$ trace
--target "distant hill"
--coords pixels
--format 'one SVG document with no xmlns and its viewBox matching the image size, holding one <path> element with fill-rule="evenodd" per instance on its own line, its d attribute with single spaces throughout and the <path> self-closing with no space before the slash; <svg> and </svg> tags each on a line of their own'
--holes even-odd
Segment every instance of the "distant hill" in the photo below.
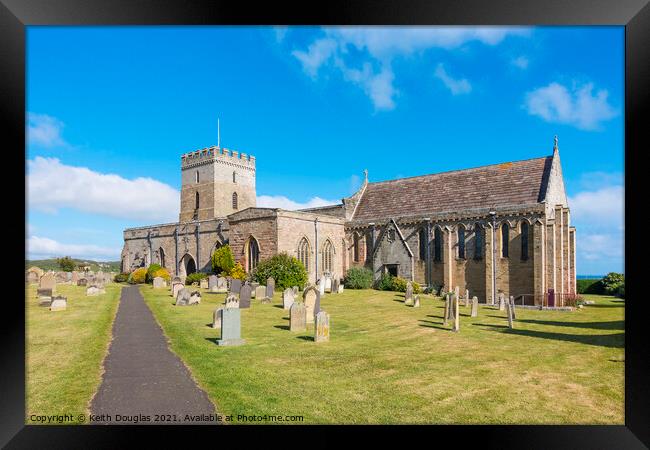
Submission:
<svg viewBox="0 0 650 450">
<path fill-rule="evenodd" d="M 105 272 L 120 272 L 120 262 L 118 261 L 101 262 L 88 260 L 77 259 L 73 258 L 73 261 L 79 266 L 83 267 L 88 266 L 90 270 L 94 272 L 100 270 L 100 269 Z M 51 270 L 57 271 L 61 269 L 54 258 L 49 259 L 39 260 L 25 260 L 25 269 L 28 269 L 29 267 L 36 266 L 46 271 Z"/>
</svg>

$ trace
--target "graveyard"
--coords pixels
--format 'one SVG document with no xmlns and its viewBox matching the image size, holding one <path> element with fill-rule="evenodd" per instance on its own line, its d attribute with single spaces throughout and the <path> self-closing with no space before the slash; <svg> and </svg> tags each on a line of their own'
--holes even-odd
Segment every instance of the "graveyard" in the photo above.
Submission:
<svg viewBox="0 0 650 450">
<path fill-rule="evenodd" d="M 121 286 L 117 284 L 106 284 L 104 294 L 86 295 L 88 287 L 69 284 L 57 283 L 56 293 L 67 298 L 65 310 L 52 311 L 49 307 L 39 306 L 39 299 L 36 295 L 38 284 L 30 284 L 26 290 L 26 346 L 25 350 L 26 372 L 26 424 L 39 423 L 30 419 L 31 414 L 45 415 L 59 414 L 63 411 L 72 414 L 75 419 L 69 423 L 79 423 L 76 419 L 80 414 L 86 414 L 89 402 L 100 384 L 102 372 L 102 364 L 111 339 L 111 329 L 119 302 Z"/>
<path fill-rule="evenodd" d="M 143 285 L 139 289 L 169 341 L 171 350 L 185 362 L 199 386 L 206 391 L 219 413 L 226 415 L 302 415 L 306 424 L 410 424 L 624 424 L 624 301 L 615 297 L 584 296 L 595 303 L 570 312 L 516 308 L 516 318 L 509 329 L 507 314 L 497 306 L 479 305 L 477 317 L 471 317 L 471 307 L 461 302 L 458 310 L 459 330 L 453 333 L 454 320 L 444 323 L 445 302 L 439 297 L 419 295 L 419 307 L 406 306 L 403 293 L 372 290 L 350 290 L 321 297 L 320 309 L 329 313 L 330 338 L 325 342 L 314 342 L 314 323 L 307 323 L 304 331 L 290 331 L 289 311 L 282 308 L 282 292 L 275 291 L 272 304 L 253 298 L 249 308 L 240 308 L 242 345 L 230 347 L 217 345 L 221 330 L 212 328 L 214 309 L 224 306 L 225 293 L 211 293 L 200 287 L 201 303 L 178 307 L 169 290 Z"/>
</svg>

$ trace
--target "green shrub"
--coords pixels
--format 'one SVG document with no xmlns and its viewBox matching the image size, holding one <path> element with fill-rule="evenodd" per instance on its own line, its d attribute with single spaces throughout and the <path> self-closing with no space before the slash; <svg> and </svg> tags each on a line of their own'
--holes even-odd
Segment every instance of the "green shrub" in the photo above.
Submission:
<svg viewBox="0 0 650 450">
<path fill-rule="evenodd" d="M 224 245 L 213 252 L 211 259 L 213 273 L 222 275 L 223 276 L 230 276 L 232 270 L 235 266 L 235 261 L 231 249 L 229 245 Z"/>
<path fill-rule="evenodd" d="M 208 277 L 208 273 L 199 272 L 195 272 L 186 276 L 185 283 L 186 285 L 190 285 L 194 282 L 200 282 L 200 280 Z"/>
<path fill-rule="evenodd" d="M 379 279 L 375 282 L 375 289 L 380 290 L 390 291 L 393 290 L 393 278 L 390 274 L 386 273 L 383 273 Z"/>
<path fill-rule="evenodd" d="M 611 272 L 605 276 L 602 280 L 603 285 L 605 293 L 609 295 L 616 295 L 620 287 L 624 285 L 625 282 L 624 275 L 620 273 Z"/>
<path fill-rule="evenodd" d="M 119 273 L 114 276 L 114 281 L 117 282 L 127 282 L 127 281 L 129 278 L 129 274 L 127 273 Z"/>
<path fill-rule="evenodd" d="M 147 271 L 145 281 L 148 283 L 152 283 L 155 276 L 152 274 L 162 268 L 162 266 L 156 263 L 152 263 L 147 269 Z"/>
<path fill-rule="evenodd" d="M 131 273 L 126 281 L 130 284 L 138 284 L 145 283 L 147 270 L 146 268 L 139 268 L 132 272 Z"/>
<path fill-rule="evenodd" d="M 71 272 L 75 270 L 76 264 L 73 259 L 72 260 L 69 256 L 65 256 L 65 257 L 56 259 L 56 262 L 59 266 L 61 270 L 67 272 Z"/>
<path fill-rule="evenodd" d="M 605 294 L 604 287 L 602 280 L 596 279 L 577 279 L 577 293 L 582 294 L 592 294 L 601 295 Z"/>
<path fill-rule="evenodd" d="M 302 290 L 308 281 L 307 273 L 303 264 L 297 258 L 290 256 L 286 253 L 280 253 L 266 260 L 260 262 L 256 268 L 252 271 L 251 278 L 262 284 L 266 284 L 266 280 L 270 277 L 274 278 L 276 288 L 283 290 L 293 286 L 297 286 Z"/>
<path fill-rule="evenodd" d="M 372 287 L 373 279 L 373 273 L 370 269 L 362 267 L 353 267 L 348 269 L 347 273 L 344 279 L 344 284 L 346 289 L 368 289 Z"/>
</svg>

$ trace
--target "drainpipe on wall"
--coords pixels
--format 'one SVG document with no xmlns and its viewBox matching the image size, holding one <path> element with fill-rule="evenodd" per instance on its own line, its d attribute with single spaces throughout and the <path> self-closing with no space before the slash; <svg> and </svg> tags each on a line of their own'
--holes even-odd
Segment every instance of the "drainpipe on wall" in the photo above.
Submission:
<svg viewBox="0 0 650 450">
<path fill-rule="evenodd" d="M 491 304 L 495 304 L 496 286 L 496 212 L 491 210 L 489 214 L 492 216 L 492 261 L 492 293 Z"/>
<path fill-rule="evenodd" d="M 315 283 L 318 279 L 318 251 L 319 253 L 318 246 L 318 218 L 315 218 L 314 222 L 315 232 Z"/>
</svg>

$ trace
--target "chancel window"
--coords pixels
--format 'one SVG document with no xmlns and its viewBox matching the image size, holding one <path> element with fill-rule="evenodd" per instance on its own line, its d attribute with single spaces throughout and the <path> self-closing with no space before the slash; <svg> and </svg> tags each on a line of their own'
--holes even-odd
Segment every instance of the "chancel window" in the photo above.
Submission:
<svg viewBox="0 0 650 450">
<path fill-rule="evenodd" d="M 525 221 L 521 223 L 521 260 L 527 260 L 529 256 L 528 250 L 529 232 L 529 224 Z"/>
<path fill-rule="evenodd" d="M 333 256 L 334 250 L 331 241 L 327 240 L 323 247 L 323 271 L 326 271 L 332 273 L 333 263 Z"/>
<path fill-rule="evenodd" d="M 502 234 L 501 239 L 501 249 L 502 257 L 507 258 L 509 255 L 509 227 L 508 223 L 504 223 L 502 226 L 501 230 Z"/>
<path fill-rule="evenodd" d="M 309 272 L 309 252 L 310 254 L 309 244 L 306 238 L 303 237 L 299 243 L 297 252 L 298 258 L 302 263 L 307 271 Z"/>
<path fill-rule="evenodd" d="M 465 229 L 463 226 L 459 226 L 458 231 L 458 258 L 464 259 L 465 257 Z"/>
<path fill-rule="evenodd" d="M 442 261 L 442 234 L 440 228 L 436 227 L 434 231 L 434 261 L 438 262 Z"/>
<path fill-rule="evenodd" d="M 482 259 L 482 249 L 483 245 L 482 238 L 482 230 L 480 224 L 476 223 L 474 227 L 474 259 Z"/>
<path fill-rule="evenodd" d="M 354 233 L 353 240 L 353 258 L 354 262 L 359 262 L 360 260 L 360 237 L 358 233 Z"/>
<path fill-rule="evenodd" d="M 238 209 L 238 196 L 236 192 L 234 192 L 232 196 L 232 205 L 233 209 Z"/>
<path fill-rule="evenodd" d="M 419 256 L 420 260 L 426 260 L 427 250 L 427 231 L 424 227 L 419 230 Z"/>
</svg>

